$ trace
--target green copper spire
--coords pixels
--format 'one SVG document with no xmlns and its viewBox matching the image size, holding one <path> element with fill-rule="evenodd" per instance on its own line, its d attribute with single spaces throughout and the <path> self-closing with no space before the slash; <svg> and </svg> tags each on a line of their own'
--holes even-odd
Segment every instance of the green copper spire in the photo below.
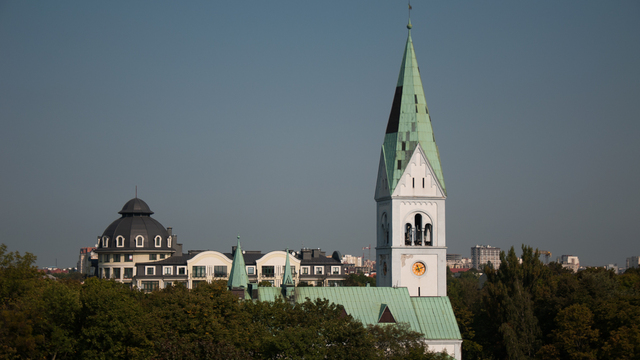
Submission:
<svg viewBox="0 0 640 360">
<path fill-rule="evenodd" d="M 237 247 L 235 251 L 234 257 L 230 274 L 228 281 L 228 286 L 230 289 L 239 288 L 247 288 L 248 281 L 248 277 L 246 271 L 245 263 L 240 243 L 240 236 L 238 236 Z"/>
<path fill-rule="evenodd" d="M 291 269 L 289 258 L 289 252 L 287 247 L 286 252 L 286 257 L 285 268 L 282 281 L 282 286 L 286 286 L 288 285 L 293 286 L 292 274 Z"/>
<path fill-rule="evenodd" d="M 408 163 L 418 144 L 420 145 L 442 189 L 447 194 L 441 167 L 439 152 L 436 144 L 417 62 L 411 36 L 411 22 L 407 23 L 408 36 L 394 98 L 383 144 L 383 152 L 389 187 L 389 193 L 393 193 Z"/>
</svg>

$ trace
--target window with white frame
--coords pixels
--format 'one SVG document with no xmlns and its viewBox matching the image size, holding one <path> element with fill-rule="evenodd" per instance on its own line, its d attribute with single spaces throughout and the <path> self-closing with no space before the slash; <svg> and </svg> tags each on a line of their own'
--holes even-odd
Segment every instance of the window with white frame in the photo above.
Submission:
<svg viewBox="0 0 640 360">
<path fill-rule="evenodd" d="M 124 237 L 122 235 L 118 235 L 116 238 L 116 246 L 119 247 L 124 247 Z"/>
<path fill-rule="evenodd" d="M 136 243 L 136 247 L 143 247 L 144 245 L 144 237 L 141 235 L 139 235 L 135 237 Z"/>
<path fill-rule="evenodd" d="M 171 241 L 172 237 L 170 235 L 167 239 L 167 247 L 171 248 Z"/>
<path fill-rule="evenodd" d="M 310 271 L 310 267 L 308 266 L 302 266 L 301 269 L 301 274 L 304 275 L 309 275 Z"/>
<path fill-rule="evenodd" d="M 155 275 L 155 266 L 146 266 L 145 269 L 145 275 Z"/>
<path fill-rule="evenodd" d="M 186 275 L 186 266 L 178 266 L 177 269 L 177 275 Z"/>
<path fill-rule="evenodd" d="M 158 235 L 154 238 L 155 242 L 155 247 L 161 247 L 161 241 L 162 239 L 160 235 Z"/>
<path fill-rule="evenodd" d="M 166 275 L 173 275 L 173 267 L 171 266 L 164 266 L 163 269 L 163 274 Z"/>
<path fill-rule="evenodd" d="M 250 275 L 254 275 L 255 273 L 255 268 L 252 266 L 248 266 L 247 269 L 247 274 Z"/>
<path fill-rule="evenodd" d="M 339 266 L 332 266 L 331 269 L 331 274 L 334 275 L 340 275 L 340 273 L 341 267 Z"/>
<path fill-rule="evenodd" d="M 324 272 L 324 267 L 322 266 L 315 266 L 314 269 L 314 273 L 317 275 L 322 275 Z"/>
<path fill-rule="evenodd" d="M 103 244 L 103 247 L 108 247 L 108 243 L 109 237 L 107 236 L 103 236 L 102 240 Z"/>
</svg>

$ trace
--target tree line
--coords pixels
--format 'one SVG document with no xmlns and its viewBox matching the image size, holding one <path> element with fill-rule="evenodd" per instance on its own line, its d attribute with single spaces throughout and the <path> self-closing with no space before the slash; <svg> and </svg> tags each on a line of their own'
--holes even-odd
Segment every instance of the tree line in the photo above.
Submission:
<svg viewBox="0 0 640 360">
<path fill-rule="evenodd" d="M 512 247 L 506 254 L 502 251 L 500 267 L 496 269 L 488 265 L 484 269 L 485 277 L 472 270 L 455 277 L 448 272 L 448 292 L 463 338 L 463 359 L 533 359 L 548 360 L 571 359 L 579 360 L 600 359 L 640 359 L 640 271 L 636 268 L 628 269 L 622 276 L 603 268 L 590 268 L 574 273 L 557 263 L 544 264 L 540 261 L 538 252 L 527 246 L 523 246 L 520 260 Z"/>
<path fill-rule="evenodd" d="M 35 269 L 35 255 L 8 251 L 6 245 L 0 245 L 0 359 L 264 359 L 446 359 L 445 355 L 427 352 L 420 334 L 409 330 L 407 326 L 365 326 L 344 313 L 341 307 L 319 299 L 311 300 L 298 304 L 283 301 L 269 302 L 241 301 L 228 290 L 225 282 L 202 283 L 191 291 L 180 284 L 147 294 L 111 280 L 89 278 L 82 282 L 72 279 L 52 279 Z"/>
<path fill-rule="evenodd" d="M 147 294 L 111 280 L 90 278 L 82 282 L 72 279 L 52 280 L 35 268 L 35 255 L 8 251 L 5 245 L 0 245 L 0 359 L 258 359 L 345 359 L 445 359 L 443 355 L 426 352 L 420 335 L 401 326 L 366 326 L 344 314 L 341 307 L 318 299 L 297 305 L 285 301 L 267 302 L 240 301 L 227 290 L 224 282 L 202 284 L 191 290 L 179 285 Z M 621 275 L 602 268 L 591 268 L 574 274 L 555 262 L 545 266 L 532 248 L 523 245 L 520 259 L 513 249 L 502 254 L 499 268 L 485 267 L 483 278 L 473 269 L 456 277 L 448 273 L 448 292 L 463 338 L 463 359 L 476 360 L 527 359 L 553 360 L 560 359 L 640 359 L 640 270 L 631 268 Z M 364 280 L 354 276 L 352 285 L 364 285 Z"/>
</svg>

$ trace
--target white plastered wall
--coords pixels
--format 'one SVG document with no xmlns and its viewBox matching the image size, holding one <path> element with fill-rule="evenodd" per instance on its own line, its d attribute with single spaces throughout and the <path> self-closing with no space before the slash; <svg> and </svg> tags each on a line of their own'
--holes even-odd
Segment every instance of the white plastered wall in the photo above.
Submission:
<svg viewBox="0 0 640 360">
<path fill-rule="evenodd" d="M 442 352 L 446 351 L 448 355 L 451 356 L 457 360 L 461 360 L 462 356 L 461 351 L 462 340 L 426 340 L 425 342 L 428 346 L 428 351 L 438 352 Z"/>
<path fill-rule="evenodd" d="M 203 251 L 187 261 L 187 269 L 189 276 L 189 281 L 196 280 L 196 281 L 205 280 L 209 281 L 218 280 L 221 278 L 214 278 L 214 266 L 227 266 L 227 274 L 229 274 L 233 262 L 225 255 L 217 251 Z M 206 278 L 193 278 L 193 266 L 206 266 Z"/>
<path fill-rule="evenodd" d="M 256 260 L 256 270 L 259 274 L 258 281 L 269 280 L 274 280 L 274 286 L 279 286 L 281 285 L 287 253 L 284 251 L 272 251 L 259 258 L 261 259 Z M 299 281 L 300 265 L 300 261 L 291 254 L 288 253 L 290 265 L 295 273 L 292 278 L 297 286 Z M 274 266 L 274 277 L 270 278 L 263 277 L 262 272 L 262 266 Z"/>
</svg>

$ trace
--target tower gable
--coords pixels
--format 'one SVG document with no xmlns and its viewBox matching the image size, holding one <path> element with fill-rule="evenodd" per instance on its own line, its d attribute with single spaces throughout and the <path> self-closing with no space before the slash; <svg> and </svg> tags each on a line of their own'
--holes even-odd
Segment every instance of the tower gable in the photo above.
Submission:
<svg viewBox="0 0 640 360">
<path fill-rule="evenodd" d="M 415 149 L 404 170 L 398 181 L 397 185 L 393 193 L 393 197 L 418 197 L 439 198 L 444 199 L 446 195 L 441 187 L 436 175 L 419 143 Z"/>
</svg>

